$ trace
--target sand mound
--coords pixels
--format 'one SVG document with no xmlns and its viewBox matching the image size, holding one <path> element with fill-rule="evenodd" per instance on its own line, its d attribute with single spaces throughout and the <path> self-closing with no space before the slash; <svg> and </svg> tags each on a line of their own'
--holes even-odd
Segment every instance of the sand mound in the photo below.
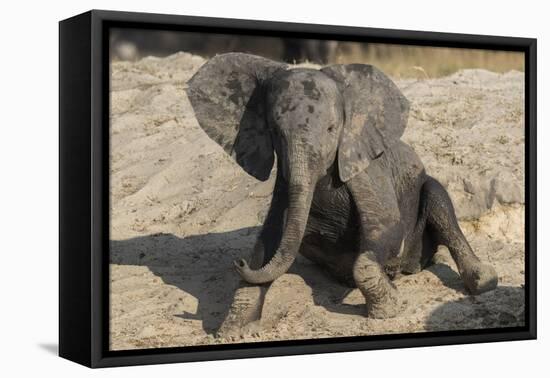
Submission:
<svg viewBox="0 0 550 378">
<path fill-rule="evenodd" d="M 185 83 L 204 62 L 203 58 L 180 52 L 166 58 L 146 58 L 134 63 L 120 62 L 112 64 L 111 155 L 111 348 L 118 349 L 177 346 L 235 341 L 214 338 L 213 332 L 222 322 L 239 279 L 232 268 L 232 260 L 249 255 L 270 201 L 274 178 L 262 184 L 245 173 L 199 128 L 184 90 Z M 475 297 L 467 296 L 448 252 L 443 247 L 438 254 L 437 264 L 418 274 L 400 278 L 396 284 L 408 303 L 407 311 L 391 320 L 365 319 L 362 297 L 357 290 L 349 291 L 334 282 L 305 259 L 299 259 L 290 272 L 274 282 L 265 303 L 261 331 L 244 339 L 251 341 L 412 332 L 468 328 L 514 326 L 523 323 L 524 283 L 524 159 L 524 75 L 518 72 L 499 74 L 481 70 L 463 70 L 445 78 L 429 80 L 405 80 L 396 82 L 412 103 L 409 124 L 403 140 L 412 145 L 423 159 L 428 171 L 448 188 L 467 236 L 479 257 L 495 266 L 500 278 L 498 290 Z"/>
</svg>

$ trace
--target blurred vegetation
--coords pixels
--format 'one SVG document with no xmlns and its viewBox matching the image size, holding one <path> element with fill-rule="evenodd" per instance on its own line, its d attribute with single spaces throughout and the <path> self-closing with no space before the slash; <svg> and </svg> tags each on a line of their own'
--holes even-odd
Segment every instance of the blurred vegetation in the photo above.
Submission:
<svg viewBox="0 0 550 378">
<path fill-rule="evenodd" d="M 110 37 L 110 54 L 112 60 L 135 60 L 149 55 L 162 57 L 181 51 L 189 52 L 208 58 L 217 54 L 228 52 L 245 52 L 291 63 L 302 63 L 307 62 L 322 65 L 340 63 L 365 63 L 375 65 L 387 74 L 396 78 L 428 78 L 445 76 L 462 69 L 480 68 L 498 72 L 513 70 L 524 71 L 524 54 L 516 52 L 416 46 L 319 40 L 311 39 L 297 39 L 256 36 L 182 32 L 138 29 L 112 29 Z"/>
<path fill-rule="evenodd" d="M 461 69 L 480 68 L 501 73 L 513 70 L 524 71 L 524 53 L 515 52 L 469 49 L 410 46 L 383 44 L 370 44 L 366 50 L 361 44 L 344 42 L 340 44 L 336 62 L 340 63 L 367 62 L 378 67 L 387 74 L 396 78 L 421 77 L 437 77 L 449 75 Z"/>
</svg>

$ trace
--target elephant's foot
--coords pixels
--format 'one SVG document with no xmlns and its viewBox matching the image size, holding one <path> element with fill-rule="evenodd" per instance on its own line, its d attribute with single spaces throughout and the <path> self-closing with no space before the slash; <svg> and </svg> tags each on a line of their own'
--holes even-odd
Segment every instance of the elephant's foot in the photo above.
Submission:
<svg viewBox="0 0 550 378">
<path fill-rule="evenodd" d="M 469 259 L 462 264 L 460 271 L 461 276 L 468 292 L 473 295 L 477 295 L 495 289 L 498 283 L 498 276 L 494 268 L 488 264 L 484 264 L 478 261 L 473 261 L 473 259 Z"/>
<path fill-rule="evenodd" d="M 406 303 L 401 299 L 397 290 L 392 285 L 390 290 L 387 291 L 385 295 L 378 300 L 367 300 L 366 304 L 367 310 L 367 316 L 370 318 L 379 319 L 383 319 L 392 318 L 398 316 L 406 307 Z"/>
<path fill-rule="evenodd" d="M 236 293 L 228 314 L 220 327 L 216 333 L 216 337 L 231 338 L 236 338 L 251 334 L 258 333 L 260 329 L 260 319 L 266 288 L 258 286 L 252 286 L 248 287 L 242 287 L 238 289 Z"/>
<path fill-rule="evenodd" d="M 395 286 L 390 280 L 382 267 L 370 257 L 370 253 L 366 253 L 359 255 L 354 266 L 354 279 L 358 287 L 365 298 L 367 310 L 367 315 L 372 318 L 382 319 L 395 317 L 404 310 L 405 304 L 401 299 Z"/>
<path fill-rule="evenodd" d="M 234 323 L 225 321 L 220 328 L 216 334 L 216 337 L 224 339 L 231 341 L 237 341 L 246 337 L 249 336 L 259 335 L 261 331 L 261 323 L 259 319 L 245 324 L 238 323 Z"/>
</svg>

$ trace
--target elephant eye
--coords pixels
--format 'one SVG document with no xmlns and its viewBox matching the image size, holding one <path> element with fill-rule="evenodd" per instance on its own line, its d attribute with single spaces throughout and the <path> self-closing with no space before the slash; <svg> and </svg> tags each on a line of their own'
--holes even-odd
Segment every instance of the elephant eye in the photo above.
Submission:
<svg viewBox="0 0 550 378">
<path fill-rule="evenodd" d="M 334 126 L 332 125 L 330 126 L 329 126 L 327 130 L 328 132 L 332 132 L 334 128 Z"/>
</svg>

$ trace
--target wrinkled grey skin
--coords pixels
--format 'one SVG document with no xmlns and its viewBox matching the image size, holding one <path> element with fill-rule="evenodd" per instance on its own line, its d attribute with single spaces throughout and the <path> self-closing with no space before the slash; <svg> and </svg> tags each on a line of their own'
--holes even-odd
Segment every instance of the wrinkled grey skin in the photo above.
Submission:
<svg viewBox="0 0 550 378">
<path fill-rule="evenodd" d="M 219 332 L 229 334 L 248 327 L 259 319 L 264 296 L 269 284 L 287 271 L 299 253 L 322 266 L 341 282 L 360 289 L 365 298 L 369 317 L 384 318 L 396 316 L 403 307 L 391 278 L 400 273 L 416 273 L 429 264 L 439 244 L 448 247 L 469 292 L 476 294 L 496 288 L 497 276 L 493 267 L 480 263 L 460 229 L 448 194 L 436 180 L 427 175 L 419 158 L 411 147 L 399 141 L 407 122 L 409 103 L 392 81 L 374 67 L 360 64 L 328 66 L 320 70 L 294 68 L 253 55 L 231 53 L 217 56 L 209 60 L 189 82 L 187 92 L 199 123 L 206 133 L 232 155 L 245 171 L 260 180 L 267 180 L 277 157 L 277 176 L 271 205 L 250 261 L 236 261 L 236 268 L 244 281 L 236 294 L 234 304 Z"/>
</svg>

